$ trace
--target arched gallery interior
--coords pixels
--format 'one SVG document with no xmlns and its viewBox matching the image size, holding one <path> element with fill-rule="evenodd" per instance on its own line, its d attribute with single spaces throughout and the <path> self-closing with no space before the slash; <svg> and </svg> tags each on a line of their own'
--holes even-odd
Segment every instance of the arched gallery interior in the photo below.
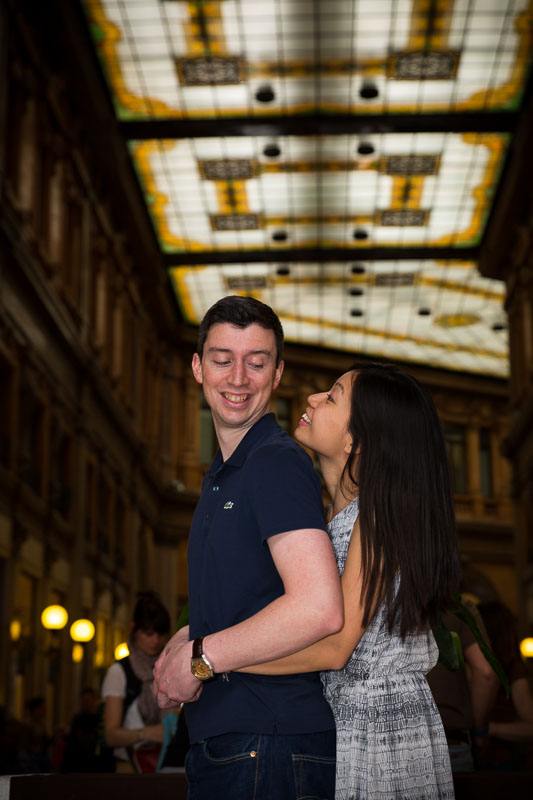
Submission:
<svg viewBox="0 0 533 800">
<path fill-rule="evenodd" d="M 531 69 L 533 3 L 529 0 L 314 0 L 78 0 L 42 2 L 3 0 L 0 17 L 0 704 L 20 718 L 29 697 L 46 696 L 50 726 L 70 720 L 82 686 L 98 687 L 119 643 L 125 641 L 137 591 L 156 588 L 169 609 L 173 627 L 187 601 L 186 538 L 203 476 L 217 448 L 210 412 L 190 369 L 199 322 L 210 305 L 227 294 L 250 295 L 273 306 L 286 335 L 285 372 L 272 404 L 283 428 L 293 431 L 312 391 L 324 390 L 357 359 L 396 362 L 428 388 L 439 411 L 450 457 L 462 569 L 461 590 L 480 600 L 500 598 L 514 613 L 520 638 L 533 636 L 533 125 Z M 50 604 L 64 607 L 69 619 L 61 630 L 45 628 L 40 615 Z M 86 643 L 73 642 L 69 626 L 77 619 L 91 620 L 95 635 Z"/>
</svg>

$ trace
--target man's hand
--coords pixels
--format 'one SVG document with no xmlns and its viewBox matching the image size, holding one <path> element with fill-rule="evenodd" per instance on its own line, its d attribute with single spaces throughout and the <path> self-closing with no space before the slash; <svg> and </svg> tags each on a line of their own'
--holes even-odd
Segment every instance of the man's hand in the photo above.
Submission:
<svg viewBox="0 0 533 800">
<path fill-rule="evenodd" d="M 190 668 L 190 661 L 192 650 L 189 640 L 189 630 L 188 625 L 176 633 L 167 644 L 156 662 L 154 668 L 153 692 L 160 708 L 172 708 L 183 702 L 192 702 L 198 699 L 202 690 L 202 683 L 192 675 Z"/>
</svg>

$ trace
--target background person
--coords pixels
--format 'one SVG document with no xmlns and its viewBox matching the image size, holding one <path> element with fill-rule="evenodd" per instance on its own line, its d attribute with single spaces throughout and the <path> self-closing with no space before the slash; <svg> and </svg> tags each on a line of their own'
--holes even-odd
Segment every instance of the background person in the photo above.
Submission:
<svg viewBox="0 0 533 800">
<path fill-rule="evenodd" d="M 452 772 L 467 772 L 482 768 L 486 760 L 486 752 L 489 741 L 489 717 L 500 685 L 498 677 L 483 654 L 469 626 L 452 613 L 444 613 L 441 618 L 447 629 L 456 633 L 460 641 L 465 662 L 465 666 L 452 671 L 439 662 L 428 674 L 427 679 L 442 719 L 449 749 Z M 463 598 L 462 603 L 466 605 L 474 617 L 485 640 L 489 641 L 483 622 L 474 604 Z"/>
<path fill-rule="evenodd" d="M 512 771 L 524 769 L 533 769 L 533 702 L 527 667 L 521 656 L 515 619 L 510 609 L 500 601 L 479 603 L 478 610 L 485 624 L 494 653 L 504 669 L 510 685 L 510 694 L 507 698 L 501 685 L 490 717 L 488 732 L 490 737 L 486 759 L 488 768 L 503 771 Z"/>
<path fill-rule="evenodd" d="M 128 747 L 137 750 L 142 747 L 151 750 L 154 769 L 157 763 L 160 749 L 153 745 L 163 743 L 164 732 L 161 712 L 152 692 L 153 672 L 154 663 L 168 639 L 170 624 L 169 614 L 156 593 L 149 591 L 139 593 L 132 620 L 128 657 L 112 664 L 107 671 L 102 687 L 102 697 L 105 703 L 104 720 L 105 738 L 108 745 L 115 748 L 116 768 L 117 772 L 135 772 L 128 753 Z"/>
</svg>

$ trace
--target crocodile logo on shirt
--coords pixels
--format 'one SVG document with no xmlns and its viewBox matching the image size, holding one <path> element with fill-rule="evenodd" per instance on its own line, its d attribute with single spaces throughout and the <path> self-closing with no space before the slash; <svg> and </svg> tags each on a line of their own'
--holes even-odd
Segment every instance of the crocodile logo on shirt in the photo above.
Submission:
<svg viewBox="0 0 533 800">
<path fill-rule="evenodd" d="M 226 509 L 230 509 L 233 507 L 234 503 L 232 501 L 228 501 L 224 504 L 223 508 Z"/>
</svg>

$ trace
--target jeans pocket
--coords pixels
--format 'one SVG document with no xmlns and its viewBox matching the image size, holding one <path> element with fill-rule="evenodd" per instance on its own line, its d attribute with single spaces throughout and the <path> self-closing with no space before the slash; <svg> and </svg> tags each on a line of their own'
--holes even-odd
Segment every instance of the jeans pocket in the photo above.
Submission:
<svg viewBox="0 0 533 800">
<path fill-rule="evenodd" d="M 246 759 L 253 760 L 257 758 L 259 748 L 260 738 L 258 735 L 242 734 L 224 734 L 207 739 L 203 744 L 203 751 L 206 759 L 211 763 L 226 764 Z"/>
<path fill-rule="evenodd" d="M 249 734 L 229 734 L 209 738 L 192 746 L 186 761 L 186 771 L 188 783 L 188 800 L 204 800 L 208 798 L 219 798 L 226 800 L 249 800 L 258 797 L 259 744 L 260 736 Z"/>
<path fill-rule="evenodd" d="M 334 800 L 335 794 L 335 783 L 336 761 L 335 757 L 303 754 L 293 754 L 292 758 L 295 783 L 296 787 L 296 800 Z"/>
</svg>

